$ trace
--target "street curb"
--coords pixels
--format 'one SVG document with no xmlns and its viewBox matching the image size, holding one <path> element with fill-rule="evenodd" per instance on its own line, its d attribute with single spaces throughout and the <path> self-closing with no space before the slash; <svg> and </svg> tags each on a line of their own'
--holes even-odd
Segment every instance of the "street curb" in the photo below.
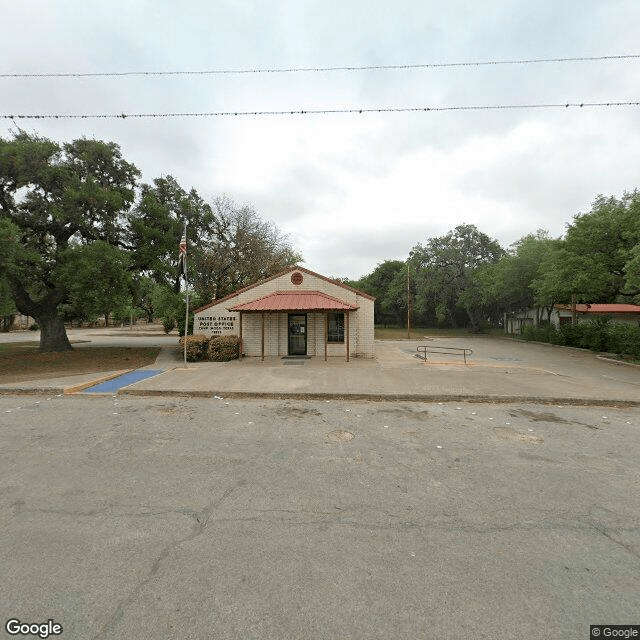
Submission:
<svg viewBox="0 0 640 640">
<path fill-rule="evenodd" d="M 458 402 L 510 404 L 517 403 L 578 406 L 592 406 L 633 407 L 640 406 L 640 401 L 607 399 L 516 396 L 503 396 L 460 394 L 445 395 L 411 394 L 323 393 L 267 392 L 212 391 L 148 390 L 124 389 L 118 390 L 118 395 L 143 396 L 151 396 L 240 399 L 315 400 L 361 401 L 385 402 L 396 401 L 433 403 L 438 402 Z"/>
<path fill-rule="evenodd" d="M 607 356 L 597 355 L 596 358 L 614 364 L 628 366 L 640 368 L 640 364 L 629 362 L 608 357 Z"/>
<path fill-rule="evenodd" d="M 318 400 L 392 402 L 396 401 L 433 403 L 446 402 L 512 404 L 517 403 L 574 406 L 633 407 L 640 407 L 640 401 L 616 399 L 571 398 L 523 396 L 501 396 L 462 394 L 441 395 L 413 394 L 376 394 L 356 393 L 352 394 L 324 393 L 263 392 L 163 390 L 140 390 L 123 388 L 117 391 L 117 395 L 144 397 L 175 397 L 243 399 L 306 400 Z M 0 395 L 77 395 L 65 391 L 68 387 L 33 388 L 0 389 Z"/>
<path fill-rule="evenodd" d="M 27 387 L 29 386 L 10 388 L 8 387 L 0 388 L 0 395 L 15 395 L 13 394 L 24 395 L 46 394 L 53 395 L 73 395 L 85 389 L 100 383 L 120 376 L 134 370 L 131 369 L 127 370 L 123 370 L 96 378 L 86 382 L 68 386 L 56 387 Z"/>
<path fill-rule="evenodd" d="M 0 389 L 0 396 L 9 395 L 63 395 L 65 391 L 65 387 L 18 387 L 14 388 L 4 388 Z"/>
</svg>

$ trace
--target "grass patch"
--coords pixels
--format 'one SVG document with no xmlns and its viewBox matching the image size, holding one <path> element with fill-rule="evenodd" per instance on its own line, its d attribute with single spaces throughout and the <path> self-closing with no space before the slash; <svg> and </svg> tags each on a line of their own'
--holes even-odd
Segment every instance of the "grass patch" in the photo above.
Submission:
<svg viewBox="0 0 640 640">
<path fill-rule="evenodd" d="M 23 348 L 30 349 L 34 351 L 38 349 L 40 343 L 31 341 L 23 341 L 25 342 L 4 343 L 0 343 L 0 356 L 4 353 L 15 348 Z"/>
<path fill-rule="evenodd" d="M 153 363 L 160 351 L 160 347 L 97 347 L 87 346 L 60 353 L 39 353 L 37 343 L 5 343 L 0 346 L 0 383 L 8 383 L 98 372 L 140 368 Z"/>
</svg>

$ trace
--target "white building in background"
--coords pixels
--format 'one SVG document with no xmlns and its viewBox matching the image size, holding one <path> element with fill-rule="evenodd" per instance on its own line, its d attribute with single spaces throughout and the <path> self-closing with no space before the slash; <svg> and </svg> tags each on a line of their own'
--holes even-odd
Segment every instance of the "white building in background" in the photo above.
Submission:
<svg viewBox="0 0 640 640">
<path fill-rule="evenodd" d="M 572 323 L 573 313 L 571 304 L 555 304 L 549 315 L 547 308 L 532 308 L 509 314 L 505 314 L 504 325 L 506 333 L 521 333 L 523 328 L 527 326 L 537 326 L 548 321 L 557 329 L 562 325 Z M 640 306 L 629 304 L 576 304 L 575 309 L 577 323 L 585 322 L 597 318 L 606 318 L 614 322 L 636 325 L 640 323 Z"/>
<path fill-rule="evenodd" d="M 212 336 L 235 334 L 241 338 L 241 355 L 258 357 L 273 356 L 291 356 L 344 357 L 347 362 L 352 357 L 372 358 L 374 354 L 374 298 L 370 295 L 301 267 L 295 265 L 277 275 L 241 289 L 224 298 L 197 309 L 194 313 L 194 333 Z"/>
</svg>

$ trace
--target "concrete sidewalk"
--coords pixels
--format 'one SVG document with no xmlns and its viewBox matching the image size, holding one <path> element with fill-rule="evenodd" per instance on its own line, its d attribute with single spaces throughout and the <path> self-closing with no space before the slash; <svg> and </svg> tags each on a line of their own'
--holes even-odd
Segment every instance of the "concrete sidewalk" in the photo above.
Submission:
<svg viewBox="0 0 640 640">
<path fill-rule="evenodd" d="M 224 363 L 189 363 L 185 370 L 178 345 L 163 347 L 155 363 L 144 368 L 163 370 L 161 374 L 119 389 L 116 393 L 132 395 L 159 395 L 327 399 L 334 398 L 440 401 L 463 400 L 508 402 L 519 401 L 573 404 L 640 404 L 640 367 L 628 366 L 604 359 L 587 351 L 487 337 L 474 338 L 435 338 L 431 344 L 472 348 L 473 352 L 466 366 L 459 356 L 432 355 L 427 363 L 416 358 L 416 347 L 425 341 L 376 341 L 376 359 L 353 359 L 347 364 L 343 358 L 313 358 L 296 360 L 277 358 L 250 358 Z M 95 379 L 96 383 L 119 372 L 107 372 L 102 374 L 0 385 L 0 393 L 71 393 L 82 389 Z"/>
<path fill-rule="evenodd" d="M 238 397 L 295 397 L 318 398 L 406 399 L 439 401 L 465 399 L 503 401 L 518 400 L 554 402 L 603 403 L 640 403 L 640 368 L 627 366 L 604 360 L 589 352 L 543 345 L 485 338 L 464 338 L 460 339 L 436 339 L 434 343 L 450 346 L 464 346 L 474 350 L 466 366 L 460 357 L 433 355 L 427 363 L 415 357 L 419 341 L 378 341 L 374 360 L 353 359 L 347 364 L 342 358 L 289 360 L 278 358 L 247 358 L 227 363 L 189 363 L 186 371 L 182 363 L 160 375 L 123 389 L 120 393 L 138 395 L 166 394 Z"/>
</svg>

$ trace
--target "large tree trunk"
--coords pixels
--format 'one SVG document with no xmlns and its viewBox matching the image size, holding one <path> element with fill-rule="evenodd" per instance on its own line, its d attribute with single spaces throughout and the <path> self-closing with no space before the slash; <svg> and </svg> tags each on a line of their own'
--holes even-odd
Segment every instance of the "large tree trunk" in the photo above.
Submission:
<svg viewBox="0 0 640 640">
<path fill-rule="evenodd" d="M 0 331 L 5 332 L 10 331 L 14 323 L 15 319 L 15 315 L 13 313 L 12 315 L 2 316 L 2 319 Z"/>
<path fill-rule="evenodd" d="M 36 316 L 36 320 L 41 330 L 39 352 L 59 352 L 71 350 L 73 349 L 68 339 L 63 321 L 58 315 L 56 311 Z"/>
<path fill-rule="evenodd" d="M 471 309 L 467 308 L 466 310 L 470 323 L 470 329 L 471 333 L 484 333 L 484 330 L 482 326 L 482 320 L 476 316 L 476 315 Z"/>
<path fill-rule="evenodd" d="M 63 321 L 58 315 L 57 309 L 64 297 L 64 291 L 53 289 L 39 303 L 33 300 L 21 282 L 15 279 L 9 278 L 9 283 L 13 299 L 18 310 L 23 314 L 35 318 L 40 328 L 41 333 L 39 351 L 44 352 L 61 352 L 73 349 L 67 337 Z"/>
</svg>

